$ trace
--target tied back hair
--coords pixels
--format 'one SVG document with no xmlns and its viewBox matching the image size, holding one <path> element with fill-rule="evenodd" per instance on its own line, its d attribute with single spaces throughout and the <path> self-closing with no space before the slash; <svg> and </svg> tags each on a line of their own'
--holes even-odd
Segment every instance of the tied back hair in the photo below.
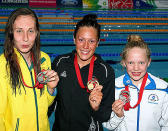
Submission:
<svg viewBox="0 0 168 131">
<path fill-rule="evenodd" d="M 143 38 L 139 35 L 135 34 L 132 34 L 128 36 L 127 41 L 130 42 L 136 41 L 140 41 L 144 42 Z"/>
<path fill-rule="evenodd" d="M 97 19 L 97 15 L 95 14 L 87 14 L 89 15 L 85 15 L 82 20 L 77 23 L 74 33 L 74 38 L 76 38 L 76 35 L 78 31 L 81 27 L 86 27 L 84 26 L 88 27 L 92 27 L 96 29 L 97 31 L 97 37 L 99 41 L 100 37 L 100 30 L 101 26 L 98 24 Z"/>
<path fill-rule="evenodd" d="M 14 51 L 14 38 L 13 25 L 15 21 L 18 17 L 22 15 L 27 16 L 31 16 L 34 18 L 35 22 L 36 29 L 37 33 L 37 35 L 35 39 L 35 42 L 31 50 L 31 53 L 34 57 L 34 62 L 33 64 L 35 68 L 34 70 L 38 73 L 39 73 L 41 69 L 40 68 L 40 35 L 39 24 L 38 19 L 35 13 L 35 12 L 28 8 L 18 8 L 12 12 L 8 18 L 8 19 L 5 30 L 5 34 L 4 51 L 4 55 L 6 59 L 7 62 L 6 67 L 8 75 L 10 75 L 10 80 L 11 86 L 13 90 L 15 93 L 16 95 L 16 90 L 18 88 L 20 90 L 21 83 L 23 86 L 21 72 L 19 65 L 17 56 L 15 52 Z M 9 72 L 8 70 L 9 68 Z"/>
</svg>

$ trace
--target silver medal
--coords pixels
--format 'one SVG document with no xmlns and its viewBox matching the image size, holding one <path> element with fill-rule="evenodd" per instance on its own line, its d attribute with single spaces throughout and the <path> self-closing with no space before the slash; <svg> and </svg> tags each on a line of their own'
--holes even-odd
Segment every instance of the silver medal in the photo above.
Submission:
<svg viewBox="0 0 168 131">
<path fill-rule="evenodd" d="M 123 90 L 120 92 L 119 99 L 121 99 L 124 103 L 124 105 L 130 101 L 130 95 L 129 91 Z"/>
<path fill-rule="evenodd" d="M 42 84 L 46 84 L 49 80 L 45 75 L 43 71 L 41 72 L 37 75 L 37 78 L 38 82 Z"/>
</svg>

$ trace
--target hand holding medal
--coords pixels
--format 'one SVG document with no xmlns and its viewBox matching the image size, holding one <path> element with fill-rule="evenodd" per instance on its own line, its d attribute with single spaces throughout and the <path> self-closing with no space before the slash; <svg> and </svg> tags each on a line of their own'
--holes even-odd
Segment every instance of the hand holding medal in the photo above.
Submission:
<svg viewBox="0 0 168 131">
<path fill-rule="evenodd" d="M 119 100 L 115 100 L 115 101 L 112 105 L 112 109 L 115 114 L 119 117 L 123 117 L 124 115 L 124 111 L 123 110 L 124 106 L 124 102 L 122 100 L 118 99 Z"/>
<path fill-rule="evenodd" d="M 89 96 L 89 101 L 92 108 L 92 109 L 96 111 L 97 110 L 98 110 L 100 104 L 103 96 L 103 93 L 101 91 L 103 87 L 100 85 L 96 85 L 95 88 L 94 87 Z"/>
<path fill-rule="evenodd" d="M 125 85 L 125 90 L 121 91 L 119 98 L 125 103 L 124 108 L 125 111 L 127 111 L 131 108 L 136 108 L 140 103 L 141 102 L 144 89 L 148 76 L 148 73 L 146 73 L 143 79 L 140 89 L 137 103 L 133 106 L 130 105 L 130 96 L 128 84 L 126 87 Z"/>
<path fill-rule="evenodd" d="M 43 70 L 37 75 L 37 79 L 39 83 L 44 84 L 48 84 L 46 83 L 50 80 L 49 79 L 45 74 L 46 73 L 45 70 Z"/>
<path fill-rule="evenodd" d="M 52 95 L 53 91 L 54 93 L 54 88 L 57 86 L 59 79 L 57 72 L 56 72 L 53 70 L 42 70 L 42 72 L 41 72 L 37 75 L 37 79 L 39 83 L 43 84 L 47 84 L 48 88 L 48 89 Z"/>
</svg>

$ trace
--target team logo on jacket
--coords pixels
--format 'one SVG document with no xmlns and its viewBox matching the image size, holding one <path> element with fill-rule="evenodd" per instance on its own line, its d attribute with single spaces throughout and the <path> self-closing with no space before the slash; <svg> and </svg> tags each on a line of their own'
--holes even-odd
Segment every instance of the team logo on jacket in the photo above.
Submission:
<svg viewBox="0 0 168 131">
<path fill-rule="evenodd" d="M 66 71 L 63 71 L 60 75 L 60 76 L 65 77 L 67 77 L 67 75 Z"/>
<path fill-rule="evenodd" d="M 148 102 L 150 103 L 157 104 L 159 100 L 159 97 L 155 94 L 150 94 L 148 98 Z"/>
</svg>

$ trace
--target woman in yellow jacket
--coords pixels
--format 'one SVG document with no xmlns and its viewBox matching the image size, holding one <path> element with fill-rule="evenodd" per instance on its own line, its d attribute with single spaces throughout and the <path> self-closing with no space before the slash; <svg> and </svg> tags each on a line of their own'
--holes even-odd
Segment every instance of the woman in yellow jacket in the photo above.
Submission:
<svg viewBox="0 0 168 131">
<path fill-rule="evenodd" d="M 5 34 L 4 53 L 0 57 L 0 69 L 1 67 L 0 76 L 0 130 L 3 131 L 50 131 L 49 124 L 47 115 L 48 107 L 53 101 L 57 92 L 55 88 L 59 80 L 57 73 L 51 69 L 51 62 L 49 56 L 45 53 L 40 51 L 40 33 L 38 19 L 36 15 L 32 10 L 25 8 L 19 8 L 12 12 L 8 19 L 5 30 Z"/>
</svg>

